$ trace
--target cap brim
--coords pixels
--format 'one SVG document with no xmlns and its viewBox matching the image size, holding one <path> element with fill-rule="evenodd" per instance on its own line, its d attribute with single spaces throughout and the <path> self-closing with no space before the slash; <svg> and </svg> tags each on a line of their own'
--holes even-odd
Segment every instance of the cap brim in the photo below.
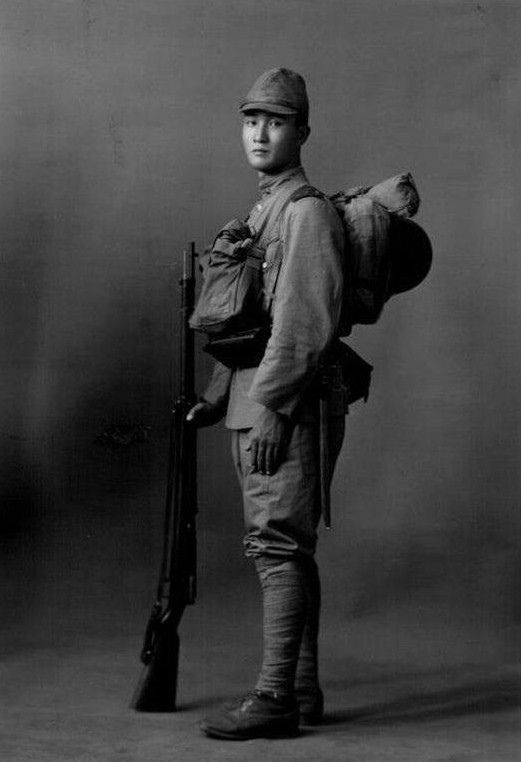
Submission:
<svg viewBox="0 0 521 762">
<path fill-rule="evenodd" d="M 283 105 L 256 101 L 258 102 L 244 102 L 238 109 L 243 113 L 251 111 L 262 111 L 270 113 L 285 115 L 293 115 L 299 113 L 297 109 Z"/>
</svg>

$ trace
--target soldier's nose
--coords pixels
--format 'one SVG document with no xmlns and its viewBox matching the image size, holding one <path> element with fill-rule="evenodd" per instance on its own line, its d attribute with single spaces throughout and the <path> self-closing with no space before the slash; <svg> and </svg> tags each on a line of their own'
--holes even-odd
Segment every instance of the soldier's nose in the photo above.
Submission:
<svg viewBox="0 0 521 762">
<path fill-rule="evenodd" d="M 254 142 L 265 142 L 267 137 L 267 133 L 264 127 L 259 127 L 255 133 L 254 134 Z"/>
</svg>

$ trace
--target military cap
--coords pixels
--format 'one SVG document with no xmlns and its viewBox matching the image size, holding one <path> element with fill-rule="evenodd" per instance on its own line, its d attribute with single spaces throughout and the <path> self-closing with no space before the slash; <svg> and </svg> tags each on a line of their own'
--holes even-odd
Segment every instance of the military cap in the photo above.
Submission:
<svg viewBox="0 0 521 762">
<path fill-rule="evenodd" d="M 275 68 L 265 72 L 256 80 L 240 106 L 240 111 L 244 112 L 252 110 L 263 110 L 278 114 L 300 114 L 307 122 L 309 111 L 309 106 L 305 82 L 301 75 L 287 68 Z"/>
</svg>

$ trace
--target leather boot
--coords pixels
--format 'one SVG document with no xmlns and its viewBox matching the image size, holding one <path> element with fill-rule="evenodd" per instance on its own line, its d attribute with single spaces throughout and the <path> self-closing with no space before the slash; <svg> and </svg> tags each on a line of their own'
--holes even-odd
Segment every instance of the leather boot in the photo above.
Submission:
<svg viewBox="0 0 521 762">
<path fill-rule="evenodd" d="M 286 738 L 295 737 L 298 733 L 299 715 L 297 702 L 293 696 L 279 696 L 257 690 L 254 690 L 234 704 L 228 704 L 214 714 L 204 719 L 200 724 L 201 730 L 209 737 L 228 740 L 246 740 L 254 738 Z"/>
</svg>

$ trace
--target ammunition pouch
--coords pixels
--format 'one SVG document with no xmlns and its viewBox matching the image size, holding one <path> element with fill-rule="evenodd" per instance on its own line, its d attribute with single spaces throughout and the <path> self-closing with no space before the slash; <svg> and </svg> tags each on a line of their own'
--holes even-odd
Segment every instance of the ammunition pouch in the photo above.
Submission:
<svg viewBox="0 0 521 762">
<path fill-rule="evenodd" d="M 259 366 L 262 359 L 271 331 L 271 327 L 268 323 L 251 329 L 238 332 L 228 336 L 210 339 L 203 349 L 215 359 L 227 367 L 234 369 L 241 369 Z"/>
</svg>

